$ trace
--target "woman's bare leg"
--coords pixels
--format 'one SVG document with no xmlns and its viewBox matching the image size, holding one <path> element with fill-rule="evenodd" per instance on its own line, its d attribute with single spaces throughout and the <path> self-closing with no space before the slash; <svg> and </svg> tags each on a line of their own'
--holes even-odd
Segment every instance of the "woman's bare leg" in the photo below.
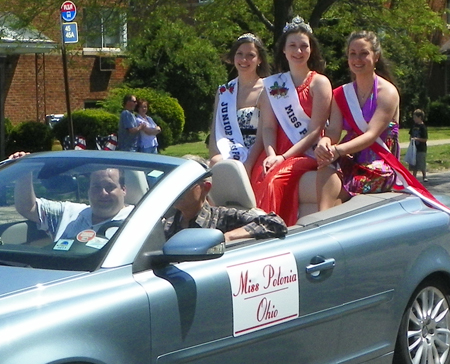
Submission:
<svg viewBox="0 0 450 364">
<path fill-rule="evenodd" d="M 317 189 L 317 196 L 319 212 L 343 203 L 350 199 L 351 196 L 342 188 L 342 184 L 341 180 L 338 175 L 336 170 L 332 167 L 325 167 L 317 170 L 317 179 L 316 183 Z"/>
</svg>

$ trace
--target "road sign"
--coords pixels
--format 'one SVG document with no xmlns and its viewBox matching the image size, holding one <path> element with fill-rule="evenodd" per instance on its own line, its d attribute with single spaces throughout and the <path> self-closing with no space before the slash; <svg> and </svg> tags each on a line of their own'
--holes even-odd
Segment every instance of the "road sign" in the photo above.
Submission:
<svg viewBox="0 0 450 364">
<path fill-rule="evenodd" d="M 77 23 L 75 22 L 72 22 L 68 23 L 63 23 L 62 26 L 63 39 L 64 43 L 77 43 L 78 41 L 78 30 Z"/>
<path fill-rule="evenodd" d="M 74 20 L 76 15 L 76 8 L 75 4 L 71 1 L 65 1 L 61 6 L 61 15 L 62 19 L 66 22 L 70 22 Z"/>
</svg>

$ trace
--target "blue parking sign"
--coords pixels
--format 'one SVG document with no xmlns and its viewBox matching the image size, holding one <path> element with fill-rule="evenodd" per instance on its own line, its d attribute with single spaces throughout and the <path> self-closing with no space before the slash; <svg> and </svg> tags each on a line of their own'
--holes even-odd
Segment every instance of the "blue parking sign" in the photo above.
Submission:
<svg viewBox="0 0 450 364">
<path fill-rule="evenodd" d="M 77 23 L 75 22 L 72 22 L 68 23 L 63 23 L 62 26 L 63 39 L 64 43 L 77 43 L 78 41 L 78 30 Z"/>
</svg>

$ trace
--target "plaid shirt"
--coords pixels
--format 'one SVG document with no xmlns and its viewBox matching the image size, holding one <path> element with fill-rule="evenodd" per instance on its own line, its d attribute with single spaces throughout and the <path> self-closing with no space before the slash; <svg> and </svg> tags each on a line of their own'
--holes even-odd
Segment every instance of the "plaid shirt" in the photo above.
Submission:
<svg viewBox="0 0 450 364">
<path fill-rule="evenodd" d="M 286 235 L 287 231 L 286 225 L 281 217 L 272 212 L 268 214 L 261 214 L 260 210 L 253 209 L 247 210 L 241 210 L 234 208 L 210 206 L 206 201 L 196 218 L 189 221 L 189 228 L 211 228 L 220 230 L 224 233 L 242 227 L 254 238 L 259 239 L 273 237 L 282 237 Z M 180 224 L 181 216 L 181 212 L 177 210 L 174 216 L 167 219 L 164 228 L 167 240 L 178 232 L 183 229 Z"/>
</svg>

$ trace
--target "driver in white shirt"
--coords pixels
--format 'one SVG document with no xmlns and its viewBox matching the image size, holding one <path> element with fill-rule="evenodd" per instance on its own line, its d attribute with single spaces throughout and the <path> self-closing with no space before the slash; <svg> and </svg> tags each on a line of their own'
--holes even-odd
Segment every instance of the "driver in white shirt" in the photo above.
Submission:
<svg viewBox="0 0 450 364">
<path fill-rule="evenodd" d="M 97 232 L 100 227 L 110 221 L 124 220 L 135 206 L 125 206 L 126 189 L 122 172 L 118 169 L 109 168 L 91 173 L 88 194 L 90 205 L 70 202 L 54 201 L 36 197 L 33 189 L 31 173 L 16 183 L 15 192 L 15 206 L 17 211 L 26 218 L 37 223 L 38 228 L 47 232 L 55 242 L 61 239 L 74 239 L 80 232 L 87 231 Z M 25 154 L 14 153 L 10 158 L 18 158 Z"/>
</svg>

